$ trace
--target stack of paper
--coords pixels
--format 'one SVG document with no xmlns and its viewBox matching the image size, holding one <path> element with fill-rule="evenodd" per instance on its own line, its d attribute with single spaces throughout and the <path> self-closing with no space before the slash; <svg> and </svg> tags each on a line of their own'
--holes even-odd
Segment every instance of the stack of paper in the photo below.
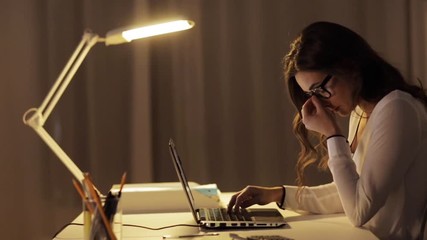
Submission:
<svg viewBox="0 0 427 240">
<path fill-rule="evenodd" d="M 160 183 L 125 184 L 122 192 L 121 203 L 122 209 L 124 213 L 138 213 L 171 212 L 184 212 L 189 211 L 189 205 L 181 184 L 180 182 L 163 182 Z M 220 191 L 215 184 L 200 185 L 194 182 L 188 182 L 194 198 L 196 208 L 209 207 L 223 207 L 224 205 L 220 200 Z M 119 185 L 114 185 L 111 191 L 113 192 L 119 190 Z"/>
</svg>

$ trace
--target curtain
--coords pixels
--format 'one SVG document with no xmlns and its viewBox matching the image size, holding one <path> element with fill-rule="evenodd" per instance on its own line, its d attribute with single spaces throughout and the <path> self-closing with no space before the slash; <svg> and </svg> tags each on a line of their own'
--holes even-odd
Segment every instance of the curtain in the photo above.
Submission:
<svg viewBox="0 0 427 240">
<path fill-rule="evenodd" d="M 155 0 L 104 1 L 6 0 L 1 3 L 0 23 L 4 32 L 0 39 L 2 54 L 0 58 L 2 75 L 0 101 L 2 112 L 0 164 L 3 171 L 0 175 L 4 194 L 3 202 L 5 218 L 0 219 L 1 231 L 5 239 L 50 239 L 54 233 L 77 216 L 81 210 L 81 202 L 71 183 L 72 176 L 59 160 L 33 131 L 21 122 L 22 115 L 29 108 L 38 107 L 76 46 L 86 28 L 102 36 L 109 30 L 120 27 L 177 18 L 193 19 L 196 23 L 195 29 L 109 47 L 98 44 L 92 49 L 47 122 L 46 128 L 82 171 L 90 172 L 98 188 L 105 194 L 113 184 L 118 183 L 123 172 L 127 171 L 129 183 L 177 181 L 167 147 L 169 137 L 174 139 L 189 179 L 202 184 L 215 182 L 222 191 L 236 191 L 249 184 L 264 185 L 294 184 L 295 164 L 299 147 L 292 133 L 291 124 L 295 110 L 291 105 L 283 82 L 281 60 L 288 50 L 290 41 L 309 23 L 320 20 L 331 21 L 345 25 L 361 34 L 383 56 L 402 71 L 409 81 L 417 83 L 417 78 L 427 86 L 426 51 L 427 2 L 423 0 L 383 0 L 379 1 L 359 0 L 317 0 L 309 1 L 287 0 L 205 0 Z M 318 172 L 315 166 L 306 172 L 309 185 L 325 183 L 331 180 L 329 172 Z M 346 128 L 345 118 L 342 125 Z"/>
</svg>

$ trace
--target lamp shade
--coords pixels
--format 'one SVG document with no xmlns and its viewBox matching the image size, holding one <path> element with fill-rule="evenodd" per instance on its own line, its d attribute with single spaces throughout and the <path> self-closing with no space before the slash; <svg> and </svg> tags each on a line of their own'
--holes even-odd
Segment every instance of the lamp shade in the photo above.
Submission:
<svg viewBox="0 0 427 240">
<path fill-rule="evenodd" d="M 192 21 L 186 20 L 179 20 L 175 21 L 146 26 L 138 27 L 129 29 L 129 28 L 116 29 L 108 32 L 106 35 L 105 40 L 105 45 L 112 45 L 119 44 L 132 41 L 136 39 L 144 38 L 163 34 L 180 31 L 186 30 L 191 28 L 196 24 Z"/>
</svg>

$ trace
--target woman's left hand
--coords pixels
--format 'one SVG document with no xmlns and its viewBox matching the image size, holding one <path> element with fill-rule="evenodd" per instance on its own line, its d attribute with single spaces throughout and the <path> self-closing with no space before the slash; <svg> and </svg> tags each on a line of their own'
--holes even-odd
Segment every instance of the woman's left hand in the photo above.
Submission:
<svg viewBox="0 0 427 240">
<path fill-rule="evenodd" d="M 331 110 L 324 106 L 317 96 L 313 96 L 307 100 L 302 107 L 301 113 L 302 115 L 302 122 L 308 130 L 315 131 L 326 136 L 326 137 L 334 135 L 341 134 L 341 131 L 337 123 L 335 118 L 335 114 Z"/>
</svg>

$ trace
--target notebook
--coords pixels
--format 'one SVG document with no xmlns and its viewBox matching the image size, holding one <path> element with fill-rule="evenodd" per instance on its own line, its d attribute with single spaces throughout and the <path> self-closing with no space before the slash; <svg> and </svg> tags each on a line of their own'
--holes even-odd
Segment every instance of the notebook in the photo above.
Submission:
<svg viewBox="0 0 427 240">
<path fill-rule="evenodd" d="M 228 214 L 226 208 L 204 208 L 196 209 L 194 199 L 185 174 L 182 163 L 178 154 L 174 143 L 171 138 L 169 141 L 169 151 L 172 159 L 179 179 L 181 183 L 189 204 L 190 209 L 195 220 L 201 227 L 210 228 L 269 228 L 285 226 L 287 224 L 284 218 L 278 210 L 274 208 L 250 208 L 242 210 L 242 212 L 238 214 Z"/>
</svg>

